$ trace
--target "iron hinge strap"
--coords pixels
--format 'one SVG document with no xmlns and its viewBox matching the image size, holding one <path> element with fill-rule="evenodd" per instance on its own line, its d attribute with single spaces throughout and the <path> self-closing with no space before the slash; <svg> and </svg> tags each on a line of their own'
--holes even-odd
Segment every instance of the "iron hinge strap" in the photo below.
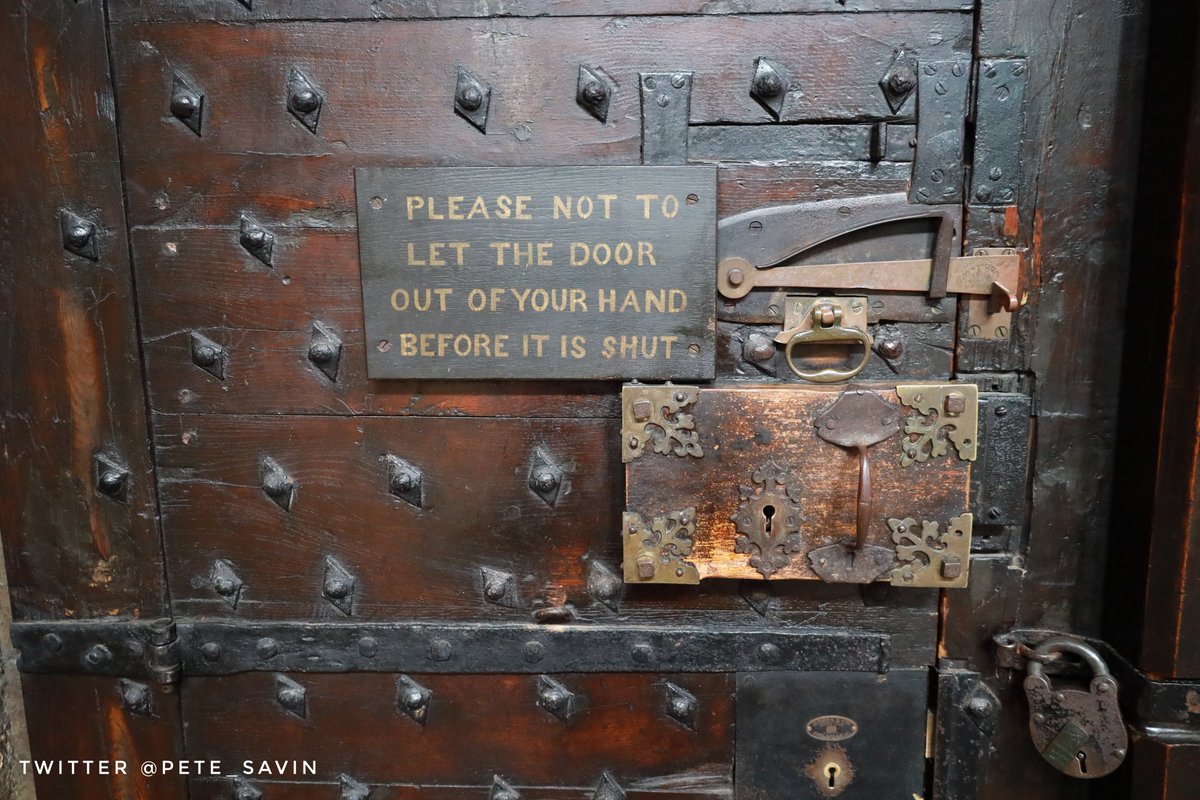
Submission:
<svg viewBox="0 0 1200 800">
<path fill-rule="evenodd" d="M 655 626 L 428 623 L 275 622 L 182 620 L 19 622 L 12 626 L 13 643 L 20 654 L 19 669 L 31 673 L 103 675 L 175 683 L 181 678 L 223 675 L 252 671 L 341 673 L 346 672 L 509 673 L 582 672 L 738 672 L 776 670 L 888 672 L 890 657 L 890 636 L 877 632 L 815 626 L 774 629 L 686 628 Z"/>
</svg>

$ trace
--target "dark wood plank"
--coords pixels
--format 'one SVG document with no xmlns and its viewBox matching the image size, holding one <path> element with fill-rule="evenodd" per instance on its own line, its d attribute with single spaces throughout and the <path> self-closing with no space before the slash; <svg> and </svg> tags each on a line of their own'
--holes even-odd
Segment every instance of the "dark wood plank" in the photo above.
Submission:
<svg viewBox="0 0 1200 800">
<path fill-rule="evenodd" d="M 1181 742 L 1161 741 L 1142 735 L 1134 735 L 1131 739 L 1130 758 L 1131 766 L 1126 776 L 1128 796 L 1153 800 L 1188 800 L 1200 795 L 1200 744 L 1193 742 Z"/>
<path fill-rule="evenodd" d="M 714 4 L 705 0 L 539 0 L 525 0 L 519 3 L 476 2 L 472 0 L 453 0 L 431 4 L 413 4 L 397 0 L 358 0 L 331 5 L 320 0 L 256 0 L 250 9 L 221 2 L 201 4 L 181 4 L 172 0 L 116 0 L 112 10 L 114 18 L 124 21 L 161 20 L 207 21 L 212 19 L 236 21 L 306 19 L 317 17 L 332 19 L 404 19 L 507 16 L 673 15 L 695 14 L 860 13 L 904 11 L 943 11 L 970 12 L 974 6 L 967 0 L 840 0 L 834 4 L 821 0 L 741 0 L 735 4 Z"/>
<path fill-rule="evenodd" d="M 34 773 L 39 771 L 37 762 L 44 762 L 36 781 L 38 797 L 80 800 L 129 800 L 133 798 L 153 798 L 157 800 L 187 800 L 186 784 L 179 776 L 158 774 L 148 778 L 141 771 L 142 762 L 176 762 L 184 756 L 179 711 L 179 695 L 150 686 L 152 715 L 135 714 L 123 707 L 120 680 L 76 675 L 26 675 L 22 677 Z M 108 762 L 109 775 L 99 775 L 99 761 Z M 72 775 L 72 765 L 54 762 L 78 760 Z M 124 774 L 117 774 L 118 762 L 124 762 Z"/>
<path fill-rule="evenodd" d="M 316 759 L 319 779 L 329 780 L 345 773 L 365 782 L 398 782 L 419 785 L 491 786 L 493 775 L 501 775 L 515 786 L 546 786 L 593 789 L 606 769 L 624 786 L 683 792 L 728 793 L 733 781 L 733 684 L 731 675 L 575 674 L 553 676 L 577 697 L 582 709 L 567 724 L 538 706 L 538 675 L 411 675 L 432 694 L 423 727 L 398 709 L 396 674 L 290 675 L 306 690 L 307 714 L 302 719 L 282 709 L 276 699 L 276 676 L 269 673 L 249 673 L 230 677 L 195 679 L 182 688 L 189 749 L 238 768 L 245 759 Z M 682 687 L 698 698 L 693 730 L 666 715 L 666 681 Z"/>
<path fill-rule="evenodd" d="M 5 444 L 0 460 L 0 516 L 15 614 L 18 618 L 158 613 L 163 604 L 160 545 L 155 518 L 154 489 L 137 342 L 114 118 L 113 91 L 109 80 L 103 9 L 98 3 L 7 4 L 0 14 L 0 67 L 7 78 L 0 92 L 0 133 L 10 153 L 0 164 L 0 334 L 5 361 L 0 377 L 0 430 Z M 58 212 L 65 207 L 95 222 L 98 261 L 66 252 Z M 93 458 L 100 451 L 109 452 L 129 468 L 127 503 L 97 494 Z"/>
<path fill-rule="evenodd" d="M 181 212 L 206 187 L 217 194 L 249 195 L 238 176 L 262 170 L 242 163 L 257 161 L 289 171 L 279 157 L 316 156 L 342 168 L 344 182 L 353 166 L 390 164 L 398 166 L 638 163 L 642 130 L 638 71 L 685 69 L 697 71 L 690 109 L 693 122 L 772 122 L 747 91 L 755 56 L 768 55 L 793 64 L 804 89 L 789 98 L 785 118 L 850 121 L 892 117 L 878 82 L 898 45 L 920 41 L 923 57 L 935 58 L 970 49 L 969 14 L 912 14 L 716 17 L 628 17 L 616 24 L 605 18 L 494 19 L 486 23 L 452 20 L 416 24 L 302 23 L 238 28 L 234 37 L 218 24 L 128 24 L 114 28 L 122 104 L 120 111 L 134 224 Z M 454 114 L 452 103 L 455 70 L 459 63 L 493 84 L 487 136 Z M 290 115 L 284 106 L 284 77 L 298 63 L 326 95 L 315 136 Z M 606 125 L 598 122 L 574 102 L 579 63 L 600 65 L 617 84 Z M 198 137 L 167 112 L 173 71 L 185 72 L 206 94 L 203 135 Z M 312 195 L 316 174 L 300 173 Z"/>
<path fill-rule="evenodd" d="M 488 795 L 492 788 L 490 783 L 474 786 L 421 786 L 373 783 L 368 785 L 371 792 L 369 800 L 477 800 Z M 252 784 L 271 800 L 329 800 L 337 797 L 343 785 L 339 782 L 282 782 L 255 780 Z M 716 800 L 732 797 L 730 788 L 707 787 L 694 789 L 659 788 L 651 781 L 639 781 L 632 786 L 646 785 L 645 789 L 622 786 L 628 800 Z M 596 787 L 574 788 L 514 785 L 510 783 L 523 800 L 592 800 Z M 189 784 L 189 800 L 228 800 L 233 781 L 229 779 L 193 779 Z"/>
<path fill-rule="evenodd" d="M 268 268 L 238 245 L 238 230 L 204 228 L 178 231 L 139 229 L 133 233 L 151 406 L 157 410 L 206 413 L 360 413 L 551 417 L 615 416 L 619 413 L 616 386 L 604 383 L 572 383 L 367 381 L 356 234 L 352 231 L 276 230 L 273 268 Z M 344 346 L 335 382 L 307 359 L 313 323 L 318 321 L 340 336 Z M 229 350 L 224 382 L 192 363 L 190 332 L 197 331 Z"/>
</svg>

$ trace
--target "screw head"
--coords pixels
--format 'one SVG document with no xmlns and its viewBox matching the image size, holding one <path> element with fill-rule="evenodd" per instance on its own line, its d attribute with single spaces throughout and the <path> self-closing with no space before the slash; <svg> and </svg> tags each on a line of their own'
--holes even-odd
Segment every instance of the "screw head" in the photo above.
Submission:
<svg viewBox="0 0 1200 800">
<path fill-rule="evenodd" d="M 311 343 L 309 350 L 309 357 L 314 363 L 321 364 L 326 364 L 333 360 L 336 353 L 336 348 L 329 342 L 324 340 Z"/>
<path fill-rule="evenodd" d="M 180 119 L 185 119 L 190 118 L 195 111 L 196 105 L 194 98 L 189 94 L 180 92 L 172 96 L 170 103 L 170 110 L 172 115 Z"/>
<path fill-rule="evenodd" d="M 671 85 L 675 88 L 682 88 L 685 84 L 686 80 L 683 74 L 676 73 L 672 75 L 671 80 Z"/>
<path fill-rule="evenodd" d="M 776 96 L 782 92 L 783 86 L 782 81 L 777 73 L 773 71 L 765 71 L 755 77 L 754 86 L 756 94 L 766 97 L 772 97 Z"/>
<path fill-rule="evenodd" d="M 464 87 L 459 91 L 458 98 L 459 105 L 469 111 L 474 111 L 479 109 L 482 104 L 483 96 L 478 87 L 470 85 Z"/>
<path fill-rule="evenodd" d="M 559 484 L 558 477 L 548 470 L 540 470 L 533 475 L 530 484 L 536 490 L 542 492 L 550 492 Z"/>
<path fill-rule="evenodd" d="M 320 97 L 313 91 L 307 88 L 303 88 L 296 91 L 292 94 L 290 99 L 292 107 L 296 110 L 302 113 L 309 113 L 316 110 L 320 104 Z"/>
<path fill-rule="evenodd" d="M 590 81 L 583 87 L 582 94 L 585 101 L 592 105 L 598 105 L 604 102 L 609 96 L 609 90 L 606 85 L 598 81 Z"/>
</svg>

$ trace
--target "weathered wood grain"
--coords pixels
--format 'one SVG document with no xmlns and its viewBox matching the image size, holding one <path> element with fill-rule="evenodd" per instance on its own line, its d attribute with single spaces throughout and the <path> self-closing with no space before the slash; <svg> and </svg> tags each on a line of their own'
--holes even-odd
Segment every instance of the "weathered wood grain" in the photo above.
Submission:
<svg viewBox="0 0 1200 800">
<path fill-rule="evenodd" d="M 492 782 L 475 786 L 454 786 L 387 784 L 373 783 L 368 785 L 371 791 L 370 800 L 477 800 L 482 796 L 486 797 L 492 789 Z M 628 800 L 719 800 L 732 797 L 732 790 L 726 786 L 705 786 L 698 788 L 659 787 L 654 781 L 638 781 L 633 787 L 647 785 L 645 789 L 622 786 Z M 320 782 L 287 782 L 267 780 L 255 780 L 252 784 L 272 800 L 327 800 L 338 797 L 342 784 L 336 781 Z M 593 796 L 596 786 L 570 788 L 520 785 L 512 787 L 524 798 L 535 800 L 587 800 Z M 189 783 L 189 800 L 228 800 L 232 784 L 229 779 L 192 779 Z"/>
<path fill-rule="evenodd" d="M 411 675 L 432 694 L 425 723 L 422 727 L 398 708 L 396 674 L 292 675 L 307 691 L 307 714 L 302 720 L 286 711 L 277 703 L 275 674 L 249 673 L 230 677 L 198 679 L 183 687 L 183 705 L 190 749 L 239 768 L 246 758 L 272 760 L 311 758 L 318 762 L 318 779 L 331 780 L 344 773 L 366 782 L 489 787 L 495 774 L 515 785 L 593 789 L 606 769 L 624 786 L 680 792 L 727 793 L 733 781 L 733 682 L 729 674 L 566 674 L 553 677 L 578 696 L 582 709 L 566 724 L 539 706 L 537 675 Z M 684 688 L 698 698 L 694 730 L 666 715 L 666 681 Z M 380 742 L 395 756 L 380 758 Z"/>
<path fill-rule="evenodd" d="M 36 761 L 76 761 L 73 774 L 71 764 L 49 764 L 35 777 L 38 797 L 80 800 L 128 800 L 132 798 L 153 798 L 157 800 L 187 800 L 186 782 L 177 775 L 145 776 L 140 769 L 142 762 L 176 762 L 184 756 L 178 694 L 151 687 L 151 716 L 135 714 L 123 707 L 119 679 L 76 675 L 26 675 L 22 677 L 28 720 L 32 758 Z M 110 775 L 98 775 L 98 761 L 109 761 Z M 117 761 L 125 762 L 125 774 L 115 774 Z M 93 774 L 86 774 L 88 760 Z"/>
<path fill-rule="evenodd" d="M 713 3 L 706 0 L 524 0 L 515 3 L 508 0 L 452 0 L 435 3 L 413 3 L 401 0 L 354 0 L 331 5 L 321 0 L 255 0 L 250 8 L 235 4 L 234 0 L 214 0 L 204 3 L 181 4 L 175 0 L 117 0 L 111 4 L 114 18 L 124 21 L 160 20 L 227 21 L 334 19 L 406 19 L 480 17 L 590 16 L 597 15 L 775 14 L 862 13 L 908 11 L 970 12 L 974 6 L 967 0 L 839 0 L 835 4 L 822 0 L 740 0 L 736 3 Z"/>
<path fill-rule="evenodd" d="M 353 166 L 576 164 L 638 163 L 641 134 L 639 72 L 684 69 L 697 72 L 690 106 L 693 123 L 769 122 L 773 119 L 748 95 L 754 58 L 761 55 L 794 64 L 800 86 L 784 108 L 787 120 L 857 121 L 892 117 L 878 82 L 898 45 L 920 41 L 923 57 L 936 58 L 969 49 L 970 18 L 967 14 L 914 14 L 716 17 L 663 17 L 455 20 L 411 24 L 315 23 L 237 27 L 234 37 L 220 24 L 119 24 L 114 31 L 122 97 L 121 118 L 134 224 L 182 213 L 204 193 L 250 196 L 264 169 L 291 172 L 286 160 L 306 156 L 300 180 L 310 180 L 306 190 L 276 202 L 303 207 L 305 195 L 322 194 L 331 168 L 346 181 Z M 452 101 L 457 66 L 461 64 L 494 86 L 486 137 L 454 114 Z M 285 109 L 284 79 L 293 65 L 301 66 L 326 95 L 315 136 Z M 617 83 L 607 123 L 602 125 L 574 102 L 580 63 L 600 66 Z M 203 135 L 199 138 L 167 112 L 173 71 L 185 72 L 206 94 Z"/>
<path fill-rule="evenodd" d="M 0 483 L 0 521 L 16 618 L 158 613 L 164 601 L 153 483 L 122 199 L 112 89 L 109 79 L 103 10 L 98 3 L 17 3 L 0 10 L 0 68 L 7 77 L 0 93 L 0 131 L 9 153 L 0 163 L 0 344 L 5 357 L 0 376 Z M 94 262 L 65 251 L 59 216 L 64 207 L 95 222 L 98 259 Z M 103 450 L 129 467 L 128 500 L 123 503 L 97 493 L 92 457 Z"/>
</svg>

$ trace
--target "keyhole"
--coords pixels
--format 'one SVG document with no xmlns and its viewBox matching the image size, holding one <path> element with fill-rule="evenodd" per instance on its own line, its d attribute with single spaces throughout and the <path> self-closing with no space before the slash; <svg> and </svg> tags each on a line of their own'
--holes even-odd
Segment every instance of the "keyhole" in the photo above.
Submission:
<svg viewBox="0 0 1200 800">
<path fill-rule="evenodd" d="M 1086 754 L 1082 751 L 1078 751 L 1075 756 L 1079 764 L 1080 774 L 1086 775 L 1088 771 L 1086 759 Z"/>
<path fill-rule="evenodd" d="M 834 763 L 828 763 L 825 767 L 825 771 L 828 781 L 828 788 L 832 789 L 836 789 L 837 778 L 841 771 L 839 766 Z"/>
<path fill-rule="evenodd" d="M 775 507 L 772 505 L 768 505 L 764 507 L 762 512 L 765 519 L 765 533 L 769 535 L 772 533 L 773 517 L 776 511 Z"/>
</svg>

